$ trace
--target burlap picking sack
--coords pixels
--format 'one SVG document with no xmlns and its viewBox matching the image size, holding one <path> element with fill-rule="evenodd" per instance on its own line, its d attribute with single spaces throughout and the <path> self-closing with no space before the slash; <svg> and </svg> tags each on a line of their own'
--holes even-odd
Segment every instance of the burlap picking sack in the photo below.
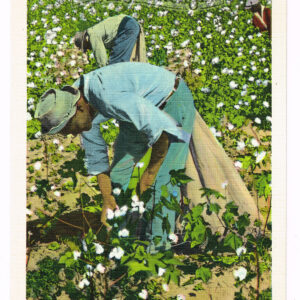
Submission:
<svg viewBox="0 0 300 300">
<path fill-rule="evenodd" d="M 240 214 L 247 212 L 250 214 L 250 219 L 252 222 L 259 217 L 262 221 L 262 216 L 258 213 L 258 209 L 255 201 L 250 194 L 244 182 L 235 168 L 232 160 L 227 155 L 199 114 L 200 113 L 196 113 L 190 148 L 186 164 L 186 174 L 195 180 L 187 184 L 187 196 L 191 201 L 190 206 L 192 207 L 200 203 L 208 202 L 206 197 L 200 197 L 203 192 L 198 190 L 202 187 L 204 187 L 216 190 L 226 196 L 226 200 L 220 198 L 218 199 L 211 197 L 211 202 L 217 202 L 222 208 L 220 215 L 224 210 L 226 203 L 233 201 L 238 205 Z M 204 212 L 204 219 L 211 224 L 211 228 L 214 233 L 217 230 L 222 231 L 222 227 L 218 219 L 215 214 L 207 215 Z"/>
</svg>

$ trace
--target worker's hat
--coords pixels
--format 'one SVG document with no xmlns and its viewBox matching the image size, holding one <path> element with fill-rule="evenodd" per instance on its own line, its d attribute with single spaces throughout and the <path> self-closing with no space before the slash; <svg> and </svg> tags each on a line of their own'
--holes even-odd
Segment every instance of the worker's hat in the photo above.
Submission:
<svg viewBox="0 0 300 300">
<path fill-rule="evenodd" d="M 259 0 L 247 0 L 246 5 L 245 3 L 245 8 L 248 9 L 250 9 L 252 5 L 253 6 L 256 5 L 260 3 Z"/>
<path fill-rule="evenodd" d="M 34 117 L 40 120 L 43 134 L 53 134 L 57 133 L 63 129 L 66 125 L 69 120 L 75 115 L 77 109 L 76 104 L 80 98 L 80 92 L 78 89 L 71 86 L 64 86 L 61 90 L 57 89 L 50 89 L 45 92 L 37 105 Z"/>
<path fill-rule="evenodd" d="M 81 51 L 85 51 L 87 49 L 84 49 L 84 40 L 86 37 L 87 30 L 86 32 L 86 30 L 81 32 L 76 32 L 75 36 L 74 37 L 74 43 Z"/>
</svg>

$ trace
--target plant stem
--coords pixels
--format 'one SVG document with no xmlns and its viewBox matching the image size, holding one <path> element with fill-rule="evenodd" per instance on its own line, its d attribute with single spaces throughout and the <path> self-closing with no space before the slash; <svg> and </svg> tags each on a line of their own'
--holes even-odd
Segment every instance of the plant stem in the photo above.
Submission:
<svg viewBox="0 0 300 300">
<path fill-rule="evenodd" d="M 48 181 L 48 155 L 47 144 L 44 138 L 42 138 L 42 140 L 44 144 L 44 151 L 46 166 L 46 177 Z"/>
<path fill-rule="evenodd" d="M 83 230 L 83 228 L 76 225 L 74 225 L 55 216 L 52 216 L 45 212 L 46 211 L 40 210 L 41 212 L 51 218 L 53 218 L 65 224 L 70 226 L 81 230 L 82 232 Z"/>
<path fill-rule="evenodd" d="M 268 221 L 270 215 L 271 207 L 271 195 L 269 195 L 267 200 L 268 202 L 268 211 L 264 227 L 263 231 L 263 235 L 265 235 L 265 232 Z"/>
<path fill-rule="evenodd" d="M 109 284 L 108 288 L 109 286 L 109 288 L 121 280 L 126 274 L 125 272 L 123 275 L 122 275 L 118 278 Z"/>
<path fill-rule="evenodd" d="M 260 144 L 261 142 L 261 141 L 259 137 L 258 136 L 258 135 L 252 126 L 252 123 L 250 123 L 250 128 L 253 134 Z"/>
<path fill-rule="evenodd" d="M 255 251 L 256 259 L 256 263 L 257 279 L 256 295 L 256 299 L 259 300 L 259 296 L 260 280 L 260 276 L 259 261 L 259 257 L 257 249 L 257 245 L 256 244 Z"/>
</svg>

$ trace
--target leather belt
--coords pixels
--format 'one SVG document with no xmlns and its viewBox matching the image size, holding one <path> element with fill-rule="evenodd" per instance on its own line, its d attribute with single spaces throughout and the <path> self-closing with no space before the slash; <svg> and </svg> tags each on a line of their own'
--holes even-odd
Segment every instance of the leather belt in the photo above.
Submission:
<svg viewBox="0 0 300 300">
<path fill-rule="evenodd" d="M 168 101 L 177 89 L 179 85 L 181 78 L 181 76 L 180 75 L 176 75 L 176 76 L 173 89 L 171 91 L 168 95 L 164 100 L 162 104 L 158 107 L 161 109 L 165 109 L 164 108 Z"/>
</svg>

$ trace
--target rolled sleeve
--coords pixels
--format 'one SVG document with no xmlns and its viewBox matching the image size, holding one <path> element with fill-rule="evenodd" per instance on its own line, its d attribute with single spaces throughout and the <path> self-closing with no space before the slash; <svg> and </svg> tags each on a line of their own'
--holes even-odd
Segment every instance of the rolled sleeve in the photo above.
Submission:
<svg viewBox="0 0 300 300">
<path fill-rule="evenodd" d="M 180 142 L 189 142 L 190 134 L 183 130 L 170 115 L 160 109 L 136 93 L 122 92 L 120 93 L 113 93 L 106 97 L 110 105 L 106 105 L 106 112 L 113 118 L 115 118 L 120 121 L 132 123 L 138 131 L 143 133 L 147 138 L 149 147 L 151 147 L 159 138 L 163 131 L 175 137 Z"/>
<path fill-rule="evenodd" d="M 109 171 L 109 163 L 107 150 L 107 146 L 101 134 L 99 126 L 101 122 L 105 121 L 101 115 L 97 115 L 93 121 L 92 128 L 88 131 L 81 133 L 82 141 L 82 145 L 85 150 L 85 165 L 88 171 L 88 174 L 93 175 L 97 175 L 101 173 Z"/>
</svg>

